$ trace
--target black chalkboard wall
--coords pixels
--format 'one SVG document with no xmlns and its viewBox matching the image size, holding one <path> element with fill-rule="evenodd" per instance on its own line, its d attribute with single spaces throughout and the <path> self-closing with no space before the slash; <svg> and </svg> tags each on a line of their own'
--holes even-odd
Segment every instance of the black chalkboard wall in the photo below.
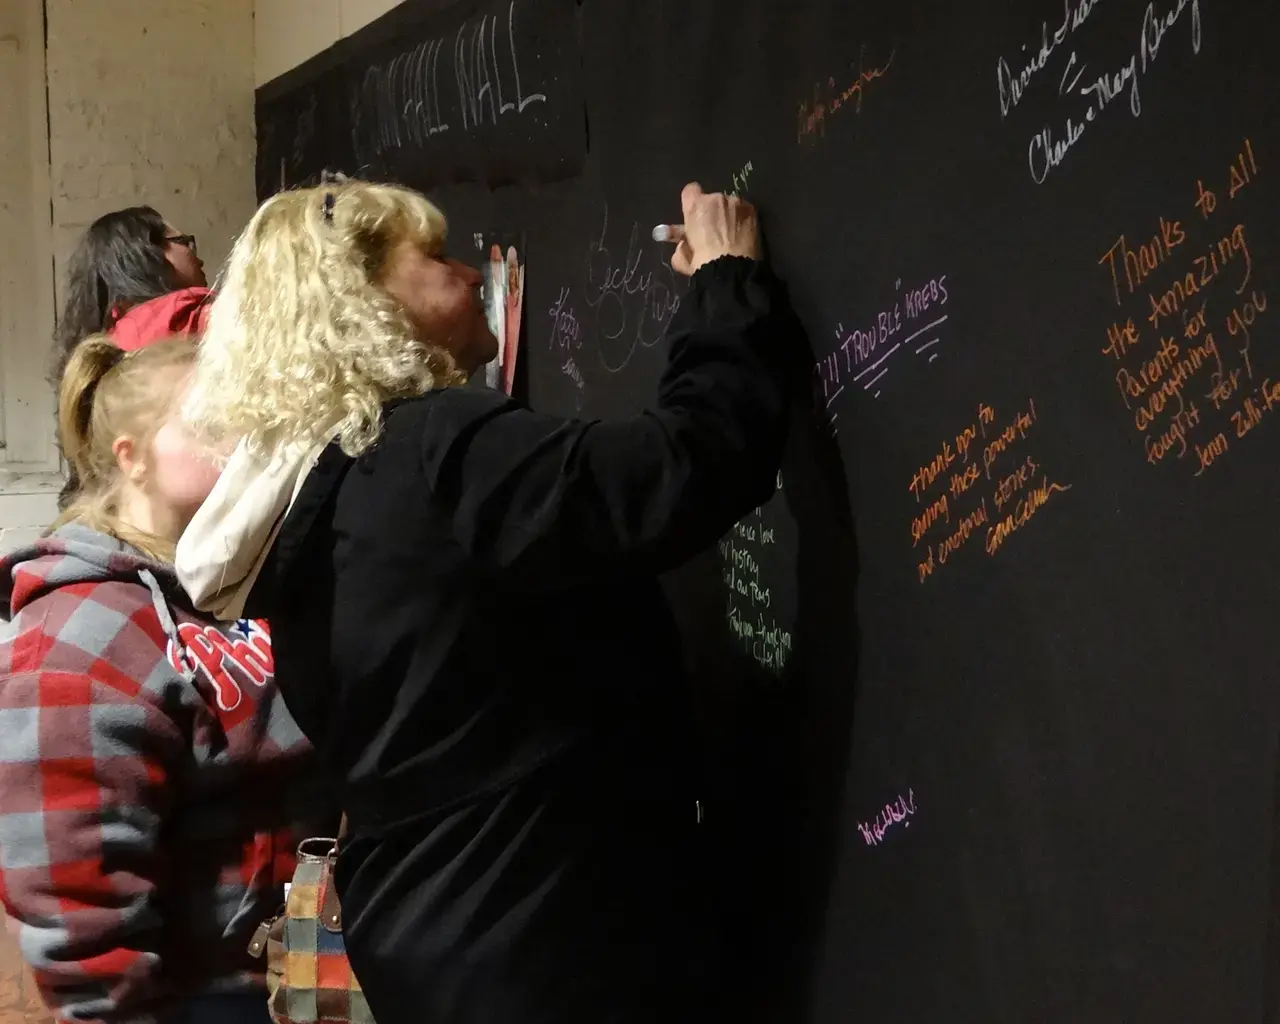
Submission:
<svg viewBox="0 0 1280 1024">
<path fill-rule="evenodd" d="M 535 408 L 622 417 L 649 401 L 664 358 L 662 332 L 683 293 L 649 227 L 678 217 L 677 190 L 687 179 L 749 196 L 763 211 L 771 255 L 809 327 L 814 366 L 776 498 L 671 582 L 705 716 L 707 834 L 715 845 L 734 1019 L 785 1022 L 1245 1022 L 1277 1019 L 1276 796 L 1280 679 L 1273 642 L 1280 580 L 1280 336 L 1280 119 L 1264 5 L 1243 0 L 910 0 L 874 5 L 832 0 L 541 0 L 445 4 L 414 1 L 259 93 L 260 193 L 315 179 L 324 168 L 403 181 L 430 191 L 450 216 L 456 251 L 468 251 L 475 231 L 524 230 L 529 262 L 521 391 Z"/>
</svg>

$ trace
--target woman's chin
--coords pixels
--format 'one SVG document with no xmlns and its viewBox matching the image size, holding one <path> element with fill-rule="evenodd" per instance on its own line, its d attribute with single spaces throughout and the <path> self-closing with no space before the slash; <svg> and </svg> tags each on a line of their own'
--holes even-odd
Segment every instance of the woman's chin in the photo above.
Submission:
<svg viewBox="0 0 1280 1024">
<path fill-rule="evenodd" d="M 469 378 L 480 372 L 498 356 L 498 350 L 496 344 L 490 347 L 478 348 L 467 354 L 466 359 L 455 355 L 455 362 L 459 370 Z"/>
<path fill-rule="evenodd" d="M 478 347 L 482 354 L 481 365 L 485 365 L 491 362 L 498 357 L 499 351 L 499 346 L 496 337 L 486 327 L 481 337 Z"/>
</svg>

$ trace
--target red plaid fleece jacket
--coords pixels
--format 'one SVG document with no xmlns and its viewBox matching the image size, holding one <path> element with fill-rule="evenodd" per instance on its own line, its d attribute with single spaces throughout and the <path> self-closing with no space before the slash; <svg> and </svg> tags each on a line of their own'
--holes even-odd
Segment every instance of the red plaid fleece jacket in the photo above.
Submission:
<svg viewBox="0 0 1280 1024">
<path fill-rule="evenodd" d="M 0 560 L 0 706 L 0 897 L 20 929 L 20 947 L 47 1002 L 60 1021 L 161 1022 L 188 998 L 206 993 L 265 991 L 260 965 L 245 952 L 256 926 L 279 907 L 299 837 L 324 833 L 333 823 L 313 765 L 313 754 L 275 690 L 270 642 L 262 624 L 245 620 L 220 629 L 192 610 L 170 569 L 102 534 L 72 525 Z"/>
</svg>

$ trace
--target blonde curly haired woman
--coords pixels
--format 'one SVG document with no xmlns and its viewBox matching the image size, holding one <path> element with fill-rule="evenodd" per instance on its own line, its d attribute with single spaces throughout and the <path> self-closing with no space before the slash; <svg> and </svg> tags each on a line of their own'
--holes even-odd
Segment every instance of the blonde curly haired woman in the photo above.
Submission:
<svg viewBox="0 0 1280 1024">
<path fill-rule="evenodd" d="M 248 612 L 272 620 L 279 685 L 342 795 L 352 827 L 337 869 L 349 955 L 379 1024 L 576 1024 L 716 1019 L 697 904 L 697 789 L 689 748 L 689 698 L 676 631 L 656 577 L 710 544 L 772 491 L 786 433 L 786 382 L 804 348 L 783 288 L 760 261 L 755 212 L 742 201 L 685 188 L 685 232 L 672 264 L 693 281 L 669 332 L 670 358 L 653 410 L 626 422 L 583 422 L 530 412 L 499 392 L 453 387 L 494 357 L 495 346 L 478 299 L 479 273 L 443 255 L 445 218 L 420 195 L 401 188 L 351 182 L 275 196 L 258 211 L 234 249 L 199 355 L 187 418 L 212 440 L 239 446 L 178 546 L 178 571 L 199 604 L 224 619 Z"/>
</svg>

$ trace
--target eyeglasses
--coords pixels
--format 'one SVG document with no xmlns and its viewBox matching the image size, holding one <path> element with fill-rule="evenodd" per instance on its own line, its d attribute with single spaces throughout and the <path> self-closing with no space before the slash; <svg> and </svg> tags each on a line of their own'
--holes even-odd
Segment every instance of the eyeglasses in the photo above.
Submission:
<svg viewBox="0 0 1280 1024">
<path fill-rule="evenodd" d="M 163 240 L 167 243 L 173 243 L 181 245 L 189 249 L 194 256 L 197 251 L 197 243 L 194 235 L 186 234 L 181 235 L 167 236 Z"/>
</svg>

